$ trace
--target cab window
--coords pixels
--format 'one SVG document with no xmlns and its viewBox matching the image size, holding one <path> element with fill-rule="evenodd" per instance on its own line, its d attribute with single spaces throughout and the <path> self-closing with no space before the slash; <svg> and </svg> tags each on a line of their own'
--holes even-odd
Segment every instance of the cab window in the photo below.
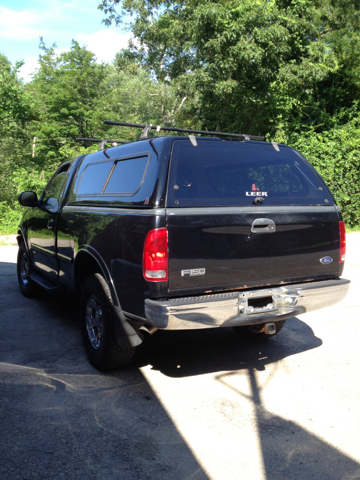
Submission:
<svg viewBox="0 0 360 480">
<path fill-rule="evenodd" d="M 51 179 L 45 189 L 42 196 L 42 200 L 43 204 L 48 204 L 54 203 L 50 200 L 54 199 L 59 200 L 62 189 L 64 182 L 67 177 L 67 173 L 71 164 L 68 164 L 61 167 Z"/>
</svg>

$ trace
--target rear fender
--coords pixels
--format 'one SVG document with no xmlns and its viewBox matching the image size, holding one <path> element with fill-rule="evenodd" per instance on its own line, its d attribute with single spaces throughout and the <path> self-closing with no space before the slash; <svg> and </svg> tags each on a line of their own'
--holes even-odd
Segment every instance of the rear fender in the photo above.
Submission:
<svg viewBox="0 0 360 480">
<path fill-rule="evenodd" d="M 112 280 L 111 275 L 107 267 L 105 262 L 99 253 L 92 247 L 87 245 L 83 245 L 76 254 L 74 266 L 74 279 L 75 289 L 78 290 L 81 288 L 81 280 L 83 268 L 81 264 L 83 264 L 85 258 L 87 257 L 90 265 L 95 263 L 98 268 L 90 267 L 88 274 L 97 273 L 101 273 L 105 280 L 107 284 L 110 291 L 112 304 L 116 306 L 120 306 L 119 300 Z"/>
<path fill-rule="evenodd" d="M 101 273 L 107 283 L 110 293 L 114 316 L 115 333 L 118 345 L 122 348 L 128 348 L 137 346 L 142 343 L 142 336 L 127 320 L 122 312 L 120 304 L 111 275 L 101 255 L 93 248 L 85 244 L 78 252 L 75 259 L 74 274 L 74 282 L 77 290 L 81 288 L 81 269 L 87 257 L 91 266 L 86 274 Z"/>
<path fill-rule="evenodd" d="M 29 253 L 29 249 L 24 228 L 22 225 L 20 225 L 17 232 L 17 236 L 16 239 L 19 246 L 20 246 L 20 243 L 23 243 L 25 247 L 27 253 Z"/>
</svg>

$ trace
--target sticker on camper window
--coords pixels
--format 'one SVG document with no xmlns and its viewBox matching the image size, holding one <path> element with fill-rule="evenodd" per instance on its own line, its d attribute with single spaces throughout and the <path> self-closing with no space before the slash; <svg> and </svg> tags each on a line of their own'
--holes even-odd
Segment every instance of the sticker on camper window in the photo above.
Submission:
<svg viewBox="0 0 360 480">
<path fill-rule="evenodd" d="M 246 196 L 256 196 L 263 197 L 268 196 L 268 193 L 267 192 L 255 191 L 249 191 L 251 192 L 246 192 Z"/>
</svg>

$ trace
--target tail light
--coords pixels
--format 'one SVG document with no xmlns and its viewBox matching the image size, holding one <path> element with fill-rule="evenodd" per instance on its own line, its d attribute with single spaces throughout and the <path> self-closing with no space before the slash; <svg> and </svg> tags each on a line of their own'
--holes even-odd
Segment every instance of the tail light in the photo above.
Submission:
<svg viewBox="0 0 360 480">
<path fill-rule="evenodd" d="M 345 223 L 342 221 L 339 222 L 340 243 L 340 250 L 339 263 L 341 264 L 345 262 L 346 246 L 346 242 Z"/>
<path fill-rule="evenodd" d="M 161 281 L 168 281 L 168 253 L 167 230 L 166 228 L 152 229 L 147 235 L 145 240 L 143 256 L 143 270 L 144 278 L 148 281 L 156 282 Z"/>
</svg>

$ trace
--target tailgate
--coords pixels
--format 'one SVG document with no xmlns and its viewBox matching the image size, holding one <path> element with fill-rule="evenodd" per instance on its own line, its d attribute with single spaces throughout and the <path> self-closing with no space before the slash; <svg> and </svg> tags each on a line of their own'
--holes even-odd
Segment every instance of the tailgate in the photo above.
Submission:
<svg viewBox="0 0 360 480">
<path fill-rule="evenodd" d="M 335 207 L 293 207 L 287 207 L 287 212 L 280 212 L 278 207 L 262 208 L 255 213 L 253 208 L 224 208 L 168 209 L 167 216 L 169 255 L 169 290 L 203 288 L 204 292 L 208 291 L 281 284 L 293 281 L 303 281 L 330 278 L 338 275 L 339 245 L 339 218 Z M 324 257 L 332 259 L 321 262 Z"/>
</svg>

